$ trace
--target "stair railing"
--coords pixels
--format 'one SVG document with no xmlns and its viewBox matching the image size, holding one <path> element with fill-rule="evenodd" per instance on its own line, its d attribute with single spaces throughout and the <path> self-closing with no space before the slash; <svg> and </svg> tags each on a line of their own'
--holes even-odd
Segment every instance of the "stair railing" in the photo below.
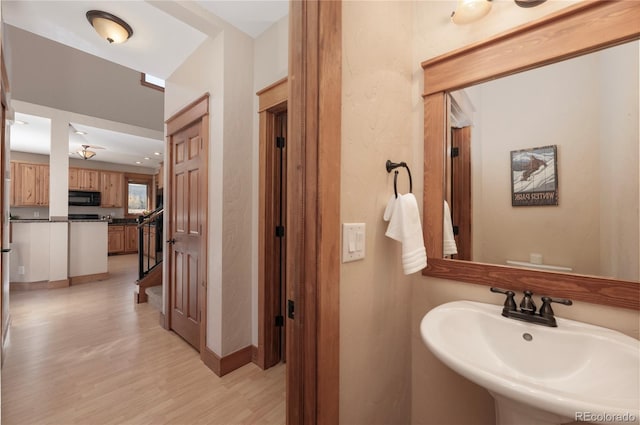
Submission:
<svg viewBox="0 0 640 425">
<path fill-rule="evenodd" d="M 162 243 L 163 239 L 163 207 L 159 207 L 154 210 L 137 218 L 138 235 L 139 279 L 143 279 L 149 272 L 162 263 L 163 259 Z"/>
</svg>

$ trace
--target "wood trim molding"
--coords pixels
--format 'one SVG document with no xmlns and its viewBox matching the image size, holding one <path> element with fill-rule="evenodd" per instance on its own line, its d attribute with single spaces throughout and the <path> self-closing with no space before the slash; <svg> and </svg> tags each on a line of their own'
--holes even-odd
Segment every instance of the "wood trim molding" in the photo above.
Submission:
<svg viewBox="0 0 640 425">
<path fill-rule="evenodd" d="M 213 371 L 216 375 L 221 377 L 251 362 L 252 353 L 254 346 L 248 346 L 221 358 L 217 354 L 207 347 L 202 350 L 203 355 L 201 356 L 204 363 L 207 367 Z"/>
<path fill-rule="evenodd" d="M 640 284 L 635 282 L 580 275 L 547 272 L 447 259 L 442 259 L 442 205 L 444 182 L 445 141 L 447 136 L 444 102 L 448 91 L 599 50 L 640 38 L 640 3 L 625 1 L 602 1 L 581 3 L 488 40 L 421 63 L 424 70 L 424 196 L 423 200 L 425 245 L 429 256 L 428 265 L 422 275 L 485 285 L 493 285 L 515 290 L 530 289 L 538 293 L 592 303 L 632 309 L 640 309 Z"/>
<path fill-rule="evenodd" d="M 341 104 L 342 46 L 341 17 L 342 3 L 338 1 L 309 0 L 304 2 L 291 2 L 289 14 L 290 27 L 288 132 L 290 141 L 287 171 L 288 178 L 287 199 L 288 258 L 286 271 L 287 297 L 295 302 L 295 317 L 287 320 L 287 424 L 326 424 L 339 423 L 339 364 L 340 204 Z"/>
<path fill-rule="evenodd" d="M 69 285 L 74 285 L 91 282 L 99 281 L 108 279 L 110 275 L 106 272 L 102 273 L 93 274 L 78 276 L 69 277 Z"/>
<path fill-rule="evenodd" d="M 637 24 L 640 20 L 640 5 L 634 1 L 596 1 L 580 3 L 488 39 L 423 62 L 424 76 L 424 96 L 442 91 L 453 90 L 552 63 L 637 39 L 639 30 Z"/>
<path fill-rule="evenodd" d="M 287 101 L 288 97 L 288 78 L 286 77 L 264 88 L 256 93 L 259 97 L 259 105 L 258 112 L 262 112 L 272 108 Z"/>
<path fill-rule="evenodd" d="M 206 94 L 197 99 L 174 114 L 168 119 L 165 121 L 166 127 L 166 134 L 170 135 L 174 134 L 187 126 L 197 120 L 209 113 L 209 95 L 207 92 Z"/>
<path fill-rule="evenodd" d="M 168 324 L 165 314 L 162 312 L 160 312 L 159 315 L 159 325 L 163 328 L 167 330 L 169 330 Z"/>
<path fill-rule="evenodd" d="M 61 279 L 63 280 L 49 281 L 27 282 L 10 282 L 10 291 L 23 291 L 45 289 L 56 289 L 60 288 L 69 287 L 70 283 L 69 279 Z"/>
</svg>

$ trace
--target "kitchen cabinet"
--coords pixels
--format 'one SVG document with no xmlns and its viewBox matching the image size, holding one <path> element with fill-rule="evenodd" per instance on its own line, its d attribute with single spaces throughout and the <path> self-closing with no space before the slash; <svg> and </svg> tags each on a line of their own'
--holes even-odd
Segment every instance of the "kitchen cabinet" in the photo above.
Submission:
<svg viewBox="0 0 640 425">
<path fill-rule="evenodd" d="M 125 225 L 124 235 L 125 239 L 124 248 L 125 252 L 129 253 L 133 253 L 138 252 L 138 229 L 137 225 Z"/>
<path fill-rule="evenodd" d="M 108 226 L 108 254 L 115 254 L 134 253 L 138 252 L 138 230 L 137 225 L 133 224 L 115 225 L 113 224 Z"/>
<path fill-rule="evenodd" d="M 76 190 L 100 191 L 100 172 L 97 170 L 78 168 L 69 168 L 69 190 Z"/>
<path fill-rule="evenodd" d="M 143 231 L 143 244 L 144 242 L 143 249 L 144 255 L 152 259 L 156 258 L 156 226 L 144 226 Z"/>
<path fill-rule="evenodd" d="M 101 207 L 114 207 L 119 208 L 123 207 L 124 201 L 124 173 L 114 172 L 100 171 Z"/>
<path fill-rule="evenodd" d="M 13 199 L 13 206 L 49 206 L 49 164 L 38 164 L 22 162 L 14 162 L 11 171 L 15 171 L 15 183 Z"/>
<path fill-rule="evenodd" d="M 108 225 L 108 254 L 122 253 L 125 249 L 125 225 Z"/>
</svg>

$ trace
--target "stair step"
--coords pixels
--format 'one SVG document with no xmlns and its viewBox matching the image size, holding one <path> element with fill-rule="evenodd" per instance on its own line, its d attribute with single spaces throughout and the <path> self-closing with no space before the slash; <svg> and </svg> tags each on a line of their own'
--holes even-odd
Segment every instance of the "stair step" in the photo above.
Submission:
<svg viewBox="0 0 640 425">
<path fill-rule="evenodd" d="M 157 310 L 162 311 L 162 285 L 159 285 L 146 288 L 146 292 L 148 299 L 148 303 L 157 309 Z"/>
</svg>

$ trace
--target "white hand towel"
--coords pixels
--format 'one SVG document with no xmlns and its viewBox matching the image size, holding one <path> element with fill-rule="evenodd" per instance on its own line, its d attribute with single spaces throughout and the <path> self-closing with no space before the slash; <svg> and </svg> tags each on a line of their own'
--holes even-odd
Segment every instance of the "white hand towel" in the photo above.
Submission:
<svg viewBox="0 0 640 425">
<path fill-rule="evenodd" d="M 448 204 L 446 200 L 444 202 L 444 213 L 443 236 L 443 255 L 453 255 L 458 253 L 453 231 L 452 219 L 450 209 Z"/>
<path fill-rule="evenodd" d="M 422 270 L 427 264 L 426 250 L 424 244 L 419 211 L 416 199 L 414 195 L 410 193 L 390 199 L 384 214 L 384 219 L 390 222 L 385 235 L 402 243 L 402 261 L 404 274 L 410 274 Z"/>
</svg>

